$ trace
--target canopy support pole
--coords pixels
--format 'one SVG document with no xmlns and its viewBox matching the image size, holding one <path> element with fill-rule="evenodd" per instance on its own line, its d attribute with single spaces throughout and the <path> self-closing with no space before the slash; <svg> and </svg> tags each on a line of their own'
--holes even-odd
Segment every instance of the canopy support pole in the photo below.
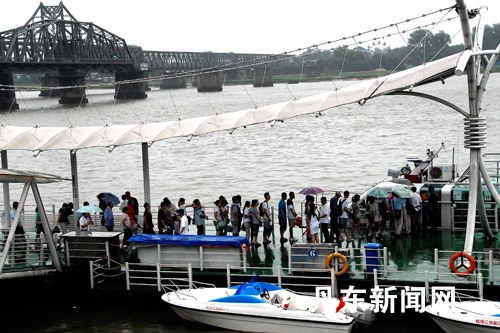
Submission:
<svg viewBox="0 0 500 333">
<path fill-rule="evenodd" d="M 479 163 L 481 152 L 481 146 L 466 145 L 470 150 L 470 172 L 469 195 L 466 234 L 464 248 L 464 252 L 471 254 L 473 247 L 475 227 L 478 188 L 480 186 L 479 167 Z M 468 81 L 469 110 L 470 114 L 467 118 L 479 118 L 478 97 L 476 60 L 478 56 L 471 56 L 468 61 L 466 68 Z M 461 24 L 465 50 L 473 50 L 473 42 L 465 0 L 456 0 L 457 9 L 459 14 Z"/>
<path fill-rule="evenodd" d="M 44 230 L 45 237 L 52 257 L 52 262 L 54 266 L 58 271 L 62 271 L 61 265 L 51 233 L 51 231 L 46 214 L 36 182 L 32 182 L 31 185 L 32 190 L 35 200 L 36 204 Z"/>
<path fill-rule="evenodd" d="M 10 228 L 11 224 L 10 215 L 10 198 L 9 183 L 3 183 L 3 195 L 4 205 L 3 226 L 6 228 Z M 7 151 L 5 150 L 1 150 L 1 167 L 4 169 L 8 169 L 8 164 Z"/>
<path fill-rule="evenodd" d="M 149 150 L 148 143 L 143 141 L 142 146 L 142 152 L 143 170 L 143 174 L 144 194 L 144 198 L 145 202 L 148 202 L 151 206 L 150 184 L 149 162 Z"/>
<path fill-rule="evenodd" d="M 72 188 L 72 198 L 74 206 L 74 210 L 75 214 L 73 215 L 74 221 L 73 221 L 75 226 L 79 225 L 78 224 L 78 214 L 76 214 L 76 211 L 80 208 L 79 203 L 78 171 L 77 164 L 77 152 L 75 151 L 70 151 L 71 172 Z M 79 234 L 80 232 L 79 228 L 76 228 L 76 234 Z"/>
<path fill-rule="evenodd" d="M 398 95 L 409 96 L 407 95 L 418 97 L 429 99 L 435 101 L 451 108 L 466 117 L 469 117 L 469 114 L 465 111 L 459 107 L 445 100 L 435 96 L 417 92 L 403 91 L 397 91 L 387 94 L 390 95 Z"/>
<path fill-rule="evenodd" d="M 19 202 L 18 206 L 15 213 L 14 219 L 11 224 L 8 236 L 1 256 L 0 261 L 0 274 L 1 274 L 6 261 L 9 250 L 14 238 L 16 229 L 25 203 L 30 186 L 30 182 L 26 182 L 23 189 Z"/>
</svg>

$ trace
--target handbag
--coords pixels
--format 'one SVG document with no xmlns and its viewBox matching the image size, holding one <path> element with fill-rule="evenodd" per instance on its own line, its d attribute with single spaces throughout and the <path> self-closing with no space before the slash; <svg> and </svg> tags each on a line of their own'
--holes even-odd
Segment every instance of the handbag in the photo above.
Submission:
<svg viewBox="0 0 500 333">
<path fill-rule="evenodd" d="M 52 231 L 51 233 L 54 234 L 59 233 L 61 232 L 59 227 L 57 226 L 55 226 Z"/>
<path fill-rule="evenodd" d="M 382 216 L 380 214 L 376 214 L 374 218 L 374 221 L 377 222 L 381 222 L 382 220 Z"/>
<path fill-rule="evenodd" d="M 401 217 L 401 210 L 394 210 L 394 216 L 397 220 L 398 219 Z"/>
<path fill-rule="evenodd" d="M 225 229 L 223 228 L 226 227 L 226 222 L 224 220 L 220 220 L 222 221 L 218 222 L 217 226 L 217 230 Z"/>
</svg>

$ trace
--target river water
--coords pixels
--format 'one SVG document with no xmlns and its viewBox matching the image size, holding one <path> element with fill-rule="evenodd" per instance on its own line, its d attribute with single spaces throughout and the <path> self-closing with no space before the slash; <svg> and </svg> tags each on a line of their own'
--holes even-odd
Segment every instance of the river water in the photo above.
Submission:
<svg viewBox="0 0 500 333">
<path fill-rule="evenodd" d="M 330 110 L 317 117 L 310 115 L 294 118 L 275 125 L 261 124 L 237 130 L 231 135 L 227 132 L 218 132 L 194 138 L 189 143 L 184 137 L 154 143 L 150 150 L 151 196 L 155 206 L 166 196 L 174 200 L 182 196 L 189 202 L 198 197 L 207 206 L 222 194 L 228 198 L 239 193 L 245 200 L 262 199 L 264 191 L 272 193 L 271 205 L 276 207 L 281 192 L 298 191 L 305 187 L 316 186 L 323 188 L 329 197 L 334 189 L 359 192 L 385 176 L 388 168 L 405 166 L 407 154 L 424 154 L 426 149 L 436 150 L 443 141 L 448 148 L 439 154 L 438 164 L 451 163 L 453 146 L 459 172 L 468 166 L 468 151 L 463 148 L 463 117 L 454 111 L 434 102 L 413 97 L 389 96 L 369 100 L 364 106 L 350 105 Z M 112 90 L 92 90 L 88 92 L 89 104 L 80 108 L 59 105 L 57 99 L 40 98 L 33 92 L 17 94 L 20 110 L 0 114 L 1 124 L 23 126 L 84 126 L 166 121 L 234 111 L 303 97 L 355 83 L 355 81 L 304 83 L 296 85 L 278 84 L 271 88 L 254 88 L 250 86 L 225 86 L 223 92 L 202 94 L 193 88 L 169 91 L 153 89 L 145 100 L 129 101 L 114 101 Z M 145 307 L 130 315 L 122 308 L 103 308 L 98 305 L 82 309 L 76 303 L 73 312 L 66 311 L 55 316 L 38 316 L 36 321 L 27 322 L 20 329 L 17 317 L 13 317 L 12 326 L 16 331 L 67 332 L 176 332 L 223 331 L 184 322 L 167 308 Z M 95 196 L 104 190 L 120 194 L 127 190 L 144 203 L 140 144 L 115 148 L 111 154 L 104 148 L 78 150 L 80 201 L 96 202 Z M 28 151 L 8 151 L 9 168 L 45 172 L 70 178 L 69 151 L 46 151 L 35 157 Z M 488 147 L 484 152 L 500 152 L 500 115 L 496 112 L 499 102 L 500 75 L 493 73 L 486 91 L 481 114 L 488 119 Z M 414 90 L 439 96 L 467 110 L 468 100 L 465 77 L 452 77 L 445 84 L 435 83 Z M 376 332 L 419 332 L 423 329 L 438 330 L 428 317 L 422 317 L 393 317 L 377 321 Z M 39 186 L 45 205 L 71 201 L 71 183 L 64 182 Z M 20 195 L 21 187 L 12 185 L 11 202 Z M 33 199 L 29 198 L 27 203 L 33 206 Z M 406 325 L 417 321 L 420 325 Z"/>
<path fill-rule="evenodd" d="M 189 202 L 198 197 L 207 206 L 222 194 L 227 198 L 239 193 L 245 200 L 262 199 L 264 192 L 271 192 L 271 205 L 276 206 L 281 192 L 298 191 L 309 186 L 318 186 L 330 195 L 333 190 L 360 192 L 373 183 L 386 176 L 388 168 L 405 166 L 407 154 L 417 153 L 424 156 L 426 149 L 436 150 L 443 141 L 447 148 L 439 154 L 436 164 L 451 163 L 453 146 L 459 172 L 468 166 L 468 152 L 463 146 L 463 118 L 459 113 L 437 103 L 416 97 L 388 96 L 371 99 L 363 106 L 349 105 L 327 111 L 317 118 L 313 115 L 297 117 L 275 125 L 263 124 L 235 130 L 232 136 L 226 131 L 195 137 L 189 142 L 184 138 L 171 139 L 154 143 L 150 149 L 151 198 L 153 208 L 167 195 L 173 201 L 183 196 Z M 130 124 L 144 122 L 166 121 L 234 111 L 289 100 L 295 97 L 303 97 L 355 83 L 351 81 L 334 82 L 303 83 L 296 85 L 277 84 L 269 88 L 254 88 L 250 86 L 225 86 L 222 93 L 199 93 L 193 88 L 168 91 L 153 89 L 145 100 L 123 101 L 113 100 L 113 90 L 89 90 L 88 95 L 89 103 L 81 108 L 58 105 L 58 98 L 40 98 L 36 92 L 24 92 L 18 95 L 20 110 L 0 114 L 0 124 L 23 126 L 97 126 L 107 124 Z M 95 195 L 103 191 L 121 194 L 128 190 L 139 200 L 141 206 L 144 201 L 142 175 L 141 145 L 115 147 L 111 154 L 106 147 L 78 150 L 78 163 L 80 200 L 96 203 Z M 9 168 L 50 173 L 70 178 L 69 151 L 45 151 L 36 157 L 29 151 L 8 151 Z M 481 113 L 488 121 L 488 152 L 500 152 L 499 128 L 500 116 L 497 111 L 500 80 L 498 74 L 493 74 L 487 87 Z M 434 94 L 468 110 L 468 101 L 465 76 L 449 78 L 445 84 L 435 83 L 414 90 Z M 45 203 L 59 205 L 72 199 L 70 181 L 57 184 L 40 185 L 40 189 Z M 12 186 L 11 201 L 20 195 L 21 186 Z"/>
</svg>

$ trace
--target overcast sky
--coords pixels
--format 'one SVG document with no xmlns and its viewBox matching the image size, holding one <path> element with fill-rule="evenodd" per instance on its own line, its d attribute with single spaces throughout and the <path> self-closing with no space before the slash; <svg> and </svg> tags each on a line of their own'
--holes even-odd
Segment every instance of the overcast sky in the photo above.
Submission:
<svg viewBox="0 0 500 333">
<path fill-rule="evenodd" d="M 410 1 L 406 0 L 357 0 L 353 1 L 317 0 L 302 1 L 262 0 L 241 1 L 233 0 L 189 0 L 140 0 L 64 0 L 64 4 L 79 21 L 91 22 L 125 39 L 127 43 L 141 46 L 144 50 L 173 51 L 256 53 L 279 53 L 309 46 L 391 24 L 454 5 L 455 1 L 431 0 Z M 0 24 L 0 31 L 11 29 L 25 24 L 40 4 L 40 0 L 19 0 L 3 2 Z M 489 9 L 484 18 L 488 24 L 500 23 L 500 0 L 467 0 L 468 8 L 477 8 L 485 4 Z M 394 27 L 358 39 L 364 47 L 372 43 L 363 41 L 376 37 L 391 34 L 396 36 L 384 38 L 382 42 L 391 47 L 398 47 L 404 45 L 404 40 Z M 400 31 L 439 21 L 443 17 L 445 12 L 437 14 L 399 26 Z M 457 19 L 437 27 L 433 32 L 444 30 L 452 36 L 460 29 L 459 21 Z M 59 5 L 57 0 L 43 0 L 46 6 Z M 461 43 L 461 35 L 457 34 L 452 44 Z M 446 18 L 458 16 L 453 11 Z M 407 38 L 409 34 L 405 33 L 402 37 Z"/>
</svg>

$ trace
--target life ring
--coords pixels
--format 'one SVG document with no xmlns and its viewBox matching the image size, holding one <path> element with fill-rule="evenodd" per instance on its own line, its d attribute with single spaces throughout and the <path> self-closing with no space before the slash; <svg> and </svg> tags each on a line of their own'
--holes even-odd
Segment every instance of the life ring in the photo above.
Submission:
<svg viewBox="0 0 500 333">
<path fill-rule="evenodd" d="M 458 252 L 453 255 L 450 259 L 449 263 L 451 271 L 461 277 L 465 277 L 468 275 L 473 273 L 475 269 L 475 262 L 473 258 L 471 256 L 464 252 Z M 469 261 L 470 265 L 467 271 L 463 272 L 464 271 L 459 271 L 458 268 L 467 268 L 464 263 L 464 258 L 465 258 Z M 460 257 L 461 260 L 459 265 L 455 267 L 455 260 Z"/>
<path fill-rule="evenodd" d="M 330 264 L 333 258 L 336 257 L 341 259 L 344 263 L 343 269 L 339 272 L 335 272 L 335 275 L 340 275 L 344 274 L 347 270 L 348 268 L 348 264 L 347 260 L 345 256 L 339 253 L 331 253 L 327 258 L 325 262 L 325 267 L 328 268 L 328 272 L 331 273 Z"/>
</svg>

